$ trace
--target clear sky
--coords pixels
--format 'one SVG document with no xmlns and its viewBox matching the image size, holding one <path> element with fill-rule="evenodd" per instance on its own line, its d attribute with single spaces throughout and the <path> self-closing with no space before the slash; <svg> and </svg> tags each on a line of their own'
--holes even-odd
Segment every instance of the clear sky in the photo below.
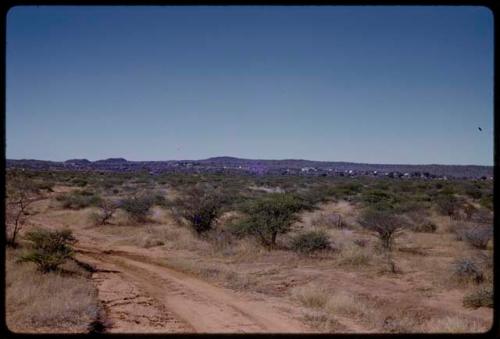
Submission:
<svg viewBox="0 0 500 339">
<path fill-rule="evenodd" d="M 132 160 L 200 159 L 215 156 L 233 156 L 257 159 L 284 159 L 289 158 L 377 163 L 493 165 L 493 16 L 488 9 L 481 7 L 230 7 L 32 7 L 11 8 L 7 18 L 6 153 L 10 159 L 28 158 L 59 161 L 74 158 L 101 159 L 111 157 L 123 157 Z"/>
</svg>

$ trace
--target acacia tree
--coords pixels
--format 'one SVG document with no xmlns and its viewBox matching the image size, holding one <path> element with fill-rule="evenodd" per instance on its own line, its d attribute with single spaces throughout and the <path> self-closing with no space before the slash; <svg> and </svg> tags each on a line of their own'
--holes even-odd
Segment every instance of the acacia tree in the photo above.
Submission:
<svg viewBox="0 0 500 339">
<path fill-rule="evenodd" d="M 372 209 L 368 209 L 363 212 L 358 220 L 359 224 L 364 228 L 368 230 L 376 233 L 381 242 L 382 247 L 385 251 L 387 262 L 392 272 L 395 273 L 395 263 L 392 261 L 391 252 L 393 245 L 394 239 L 403 228 L 407 225 L 403 218 L 387 211 L 381 211 Z"/>
<path fill-rule="evenodd" d="M 394 238 L 402 229 L 405 224 L 403 219 L 396 215 L 386 211 L 381 211 L 370 209 L 364 211 L 358 221 L 363 228 L 376 233 L 381 242 L 383 248 L 390 251 L 392 249 Z"/>
<path fill-rule="evenodd" d="M 19 172 L 15 171 L 7 172 L 6 189 L 6 239 L 6 243 L 8 246 L 15 247 L 17 246 L 17 235 L 25 225 L 29 217 L 33 212 L 28 209 L 35 201 L 39 201 L 42 197 L 38 188 L 31 179 Z"/>
<path fill-rule="evenodd" d="M 221 213 L 222 201 L 220 193 L 210 187 L 204 187 L 197 185 L 186 191 L 184 197 L 177 199 L 174 204 L 176 212 L 186 219 L 195 231 L 199 234 L 206 232 L 212 229 L 220 214 Z"/>
<path fill-rule="evenodd" d="M 112 218 L 114 214 L 118 209 L 120 205 L 118 201 L 116 201 L 108 199 L 101 199 L 98 204 L 99 211 L 98 212 L 95 216 L 96 219 L 96 223 L 100 225 L 104 225 L 108 224 L 108 221 Z"/>
<path fill-rule="evenodd" d="M 260 240 L 262 244 L 269 248 L 275 247 L 276 243 L 277 235 L 290 231 L 292 223 L 298 219 L 297 213 L 305 207 L 304 203 L 296 197 L 287 193 L 271 193 L 245 207 L 244 210 L 248 216 L 239 226 L 240 232 L 254 235 Z"/>
</svg>

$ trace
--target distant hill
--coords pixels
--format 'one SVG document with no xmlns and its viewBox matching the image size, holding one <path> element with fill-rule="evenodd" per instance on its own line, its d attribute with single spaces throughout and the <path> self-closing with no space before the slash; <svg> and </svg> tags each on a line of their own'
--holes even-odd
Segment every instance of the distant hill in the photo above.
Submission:
<svg viewBox="0 0 500 339">
<path fill-rule="evenodd" d="M 303 175 L 348 175 L 352 176 L 359 175 L 378 175 L 420 177 L 480 178 L 485 177 L 489 178 L 493 176 L 493 166 L 465 165 L 439 165 L 373 164 L 343 162 L 315 161 L 296 159 L 273 160 L 245 159 L 227 156 L 222 156 L 199 160 L 140 161 L 129 161 L 123 158 L 111 158 L 92 162 L 86 159 L 72 159 L 62 162 L 27 159 L 17 160 L 7 159 L 6 164 L 7 168 L 23 168 L 39 170 L 52 170 L 123 171 L 148 171 L 152 173 L 173 172 L 236 172 L 254 174 Z"/>
</svg>

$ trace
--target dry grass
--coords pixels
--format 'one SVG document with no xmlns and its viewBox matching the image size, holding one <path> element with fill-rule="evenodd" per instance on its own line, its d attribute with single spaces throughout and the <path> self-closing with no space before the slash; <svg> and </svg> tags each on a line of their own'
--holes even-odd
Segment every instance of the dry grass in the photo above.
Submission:
<svg viewBox="0 0 500 339">
<path fill-rule="evenodd" d="M 304 313 L 304 320 L 317 330 L 321 332 L 332 332 L 342 330 L 342 327 L 336 319 L 326 312 L 322 310 L 309 310 Z"/>
<path fill-rule="evenodd" d="M 367 317 L 371 313 L 371 309 L 359 298 L 345 291 L 341 291 L 330 295 L 330 296 L 325 306 L 329 313 L 349 316 L 358 317 Z"/>
<path fill-rule="evenodd" d="M 315 284 L 307 284 L 309 285 L 295 287 L 291 291 L 292 297 L 297 300 L 303 305 L 310 308 L 323 308 L 328 301 L 329 295 L 326 289 Z"/>
<path fill-rule="evenodd" d="M 255 287 L 257 281 L 249 275 L 242 274 L 216 264 L 210 264 L 199 262 L 184 258 L 169 258 L 166 265 L 170 268 L 186 273 L 192 274 L 208 281 L 222 284 L 224 286 L 234 290 L 246 290 Z"/>
<path fill-rule="evenodd" d="M 346 266 L 352 266 L 356 267 L 369 265 L 371 263 L 374 256 L 373 250 L 367 247 L 361 247 L 357 245 L 352 242 L 348 242 L 346 245 L 342 246 L 340 251 L 338 254 L 338 261 L 339 265 Z"/>
<path fill-rule="evenodd" d="M 64 275 L 55 273 L 43 274 L 36 271 L 34 265 L 28 264 L 19 264 L 15 262 L 15 252 L 8 250 L 6 264 L 6 318 L 7 326 L 14 332 L 32 333 L 37 332 L 77 332 L 84 333 L 88 332 L 88 325 L 97 318 L 100 308 L 97 298 L 97 291 L 90 281 L 80 274 Z"/>
<path fill-rule="evenodd" d="M 491 325 L 487 326 L 485 323 L 473 320 L 458 316 L 448 316 L 446 317 L 432 320 L 427 323 L 421 327 L 421 331 L 425 333 L 480 333 L 488 331 Z"/>
<path fill-rule="evenodd" d="M 310 282 L 309 284 L 293 288 L 291 291 L 292 298 L 298 301 L 304 306 L 308 308 L 305 314 L 304 319 L 312 325 L 316 330 L 329 332 L 338 331 L 342 332 L 346 329 L 338 318 L 348 319 L 349 322 L 357 318 L 359 323 L 369 324 L 376 322 L 377 316 L 374 308 L 358 297 L 345 291 L 334 292 L 330 292 L 324 287 Z"/>
</svg>

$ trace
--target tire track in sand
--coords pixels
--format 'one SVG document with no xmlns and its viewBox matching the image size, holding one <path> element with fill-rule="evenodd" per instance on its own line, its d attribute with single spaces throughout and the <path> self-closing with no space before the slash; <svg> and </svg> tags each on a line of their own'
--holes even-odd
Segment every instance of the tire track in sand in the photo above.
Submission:
<svg viewBox="0 0 500 339">
<path fill-rule="evenodd" d="M 175 326 L 168 328 L 154 328 L 156 332 L 161 331 L 213 333 L 301 333 L 311 331 L 300 321 L 286 316 L 265 302 L 251 300 L 226 289 L 220 288 L 173 269 L 148 262 L 147 258 L 122 251 L 98 251 L 88 248 L 79 252 L 83 257 L 91 258 L 94 264 L 118 270 L 126 283 L 132 284 L 135 289 L 135 294 L 144 295 L 152 299 L 151 304 L 156 303 L 156 308 L 162 308 L 172 314 L 169 319 Z M 149 332 L 148 328 L 142 328 L 140 332 Z M 114 331 L 120 331 L 119 326 L 114 326 Z"/>
</svg>

